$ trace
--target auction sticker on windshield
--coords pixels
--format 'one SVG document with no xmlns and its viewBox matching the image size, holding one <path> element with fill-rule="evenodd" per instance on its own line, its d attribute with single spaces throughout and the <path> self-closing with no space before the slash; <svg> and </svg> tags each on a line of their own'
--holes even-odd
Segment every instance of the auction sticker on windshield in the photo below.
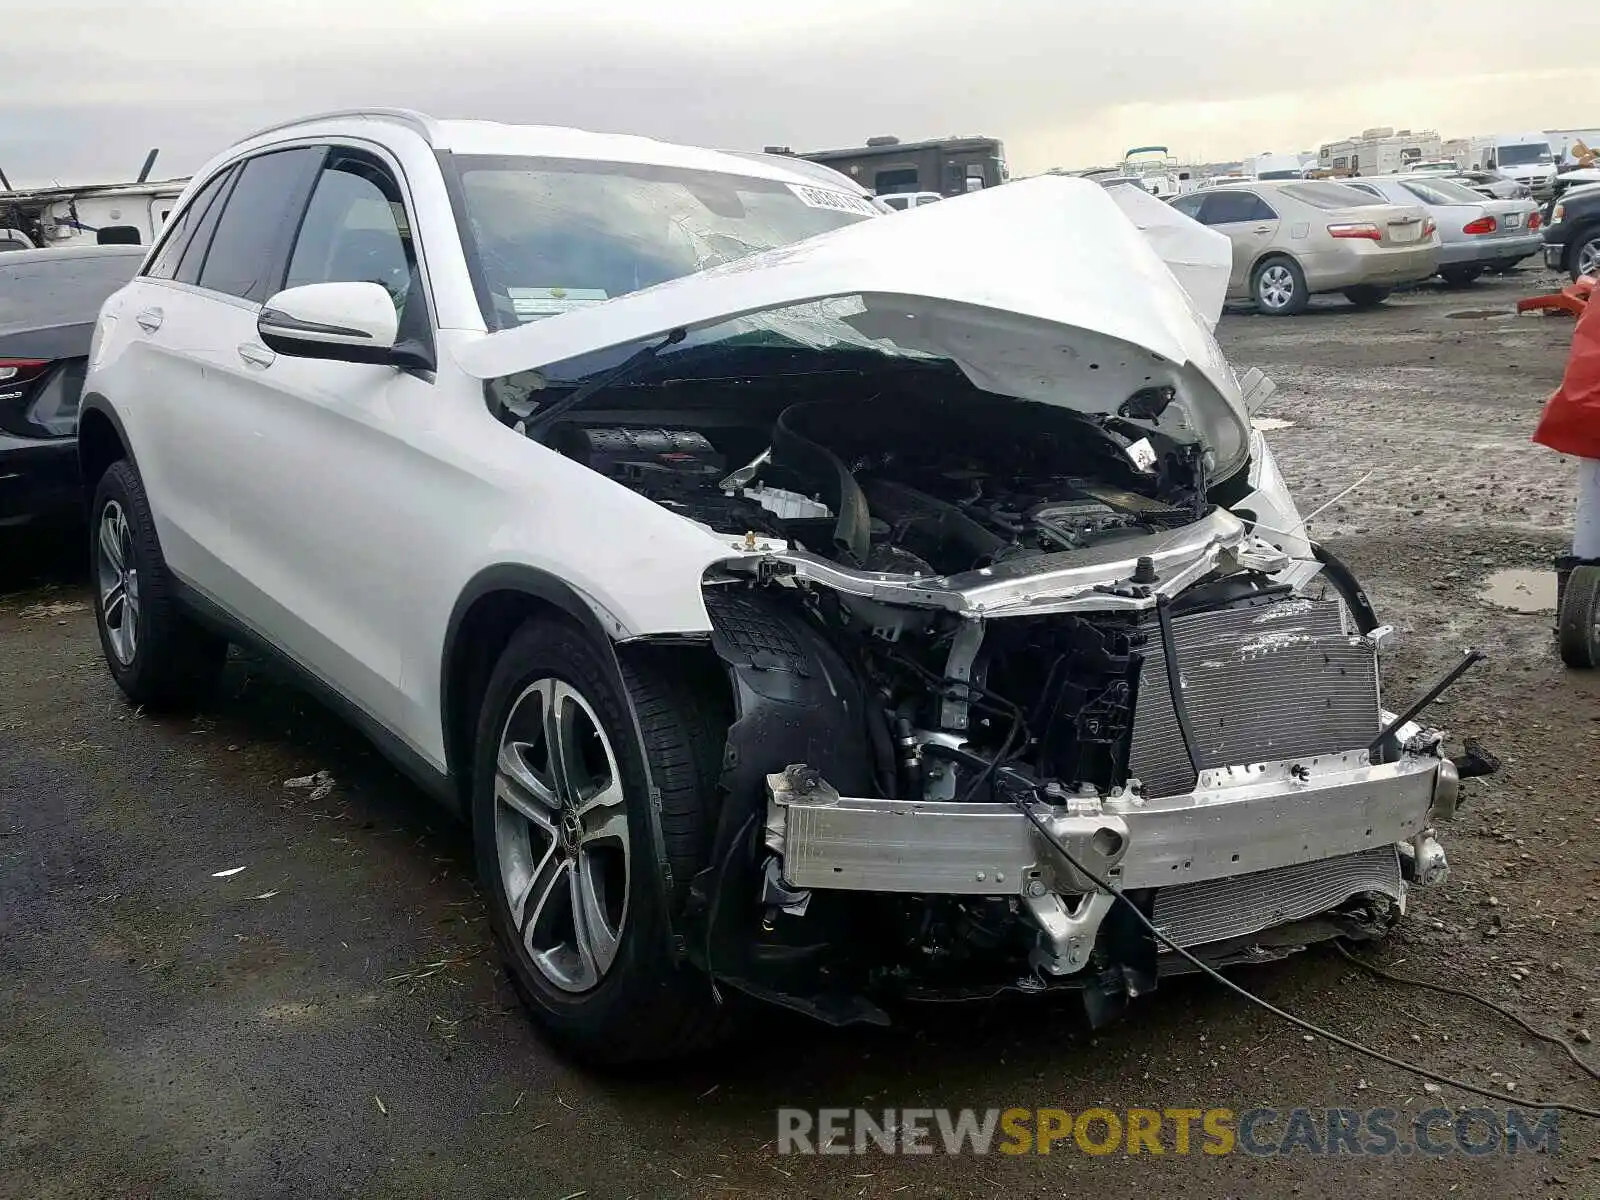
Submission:
<svg viewBox="0 0 1600 1200">
<path fill-rule="evenodd" d="M 792 193 L 809 207 L 869 215 L 878 215 L 878 210 L 864 197 L 808 185 L 789 184 Z"/>
<path fill-rule="evenodd" d="M 518 319 L 525 322 L 533 319 L 555 315 L 607 300 L 609 295 L 603 289 L 550 287 L 538 288 L 513 288 L 506 288 Z"/>
</svg>

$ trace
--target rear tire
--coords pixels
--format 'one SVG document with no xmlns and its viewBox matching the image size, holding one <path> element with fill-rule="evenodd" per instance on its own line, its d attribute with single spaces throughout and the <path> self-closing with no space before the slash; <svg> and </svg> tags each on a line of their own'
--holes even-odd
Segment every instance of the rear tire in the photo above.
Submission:
<svg viewBox="0 0 1600 1200">
<path fill-rule="evenodd" d="M 615 1065 L 683 1056 L 712 1044 L 727 1032 L 735 1014 L 732 995 L 716 1003 L 709 978 L 672 955 L 670 919 L 681 907 L 710 835 L 728 717 L 707 685 L 637 655 L 622 660 L 620 684 L 606 656 L 582 631 L 561 621 L 534 619 L 514 633 L 488 682 L 476 736 L 472 800 L 475 852 L 494 932 L 513 983 L 531 1012 L 561 1046 L 587 1061 Z M 665 861 L 655 845 L 649 812 L 654 787 Z"/>
<path fill-rule="evenodd" d="M 1470 267 L 1453 266 L 1440 269 L 1439 274 L 1447 287 L 1457 288 L 1469 286 L 1475 282 L 1483 272 L 1484 268 L 1474 266 Z"/>
<path fill-rule="evenodd" d="M 1302 313 L 1309 303 L 1309 294 L 1302 270 L 1292 259 L 1275 256 L 1258 265 L 1252 275 L 1251 293 L 1258 312 L 1268 316 L 1287 316 Z"/>
<path fill-rule="evenodd" d="M 154 709 L 192 708 L 212 695 L 226 656 L 227 642 L 194 622 L 181 608 L 157 538 L 153 517 L 137 471 L 125 460 L 118 460 L 101 477 L 92 503 L 89 533 L 94 604 L 97 627 L 106 663 L 119 687 L 132 703 Z"/>
<path fill-rule="evenodd" d="M 1363 310 L 1374 308 L 1385 302 L 1392 293 L 1390 289 L 1369 285 L 1364 285 L 1346 289 L 1343 294 L 1354 307 Z"/>
<path fill-rule="evenodd" d="M 1584 564 L 1573 568 L 1561 594 L 1557 630 L 1560 655 L 1566 666 L 1582 669 L 1592 669 L 1600 665 L 1600 565 Z"/>
</svg>

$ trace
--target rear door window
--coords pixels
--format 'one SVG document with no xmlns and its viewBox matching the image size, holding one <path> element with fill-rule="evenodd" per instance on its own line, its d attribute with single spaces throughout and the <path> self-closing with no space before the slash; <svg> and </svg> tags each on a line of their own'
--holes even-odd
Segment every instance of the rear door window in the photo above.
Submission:
<svg viewBox="0 0 1600 1200">
<path fill-rule="evenodd" d="M 230 168 L 216 175 L 204 186 L 173 223 L 144 275 L 156 279 L 174 279 L 185 252 L 196 240 L 196 233 L 209 211 L 214 207 L 219 196 L 224 193 L 234 170 Z M 203 253 L 206 238 L 199 238 Z"/>
<path fill-rule="evenodd" d="M 229 178 L 210 198 L 204 210 L 196 212 L 192 232 L 188 239 L 188 244 L 172 276 L 175 281 L 196 285 L 219 219 L 238 174 L 238 168 L 232 168 L 228 173 Z"/>
<path fill-rule="evenodd" d="M 197 280 L 200 287 L 259 303 L 276 290 L 293 230 L 293 218 L 302 211 L 314 173 L 325 155 L 323 147 L 305 147 L 261 155 L 246 162 L 231 193 L 227 196 Z"/>
</svg>

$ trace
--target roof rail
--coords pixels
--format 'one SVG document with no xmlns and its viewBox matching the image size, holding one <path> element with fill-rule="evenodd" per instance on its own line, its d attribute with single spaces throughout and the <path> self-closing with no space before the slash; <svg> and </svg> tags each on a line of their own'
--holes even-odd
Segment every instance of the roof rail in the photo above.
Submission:
<svg viewBox="0 0 1600 1200">
<path fill-rule="evenodd" d="M 310 114 L 254 131 L 239 140 L 244 141 L 308 124 L 335 119 L 362 118 L 386 121 L 404 125 L 420 135 L 431 145 L 436 143 L 437 124 L 432 118 L 418 111 L 401 108 L 387 108 L 379 107 L 336 110 Z"/>
</svg>

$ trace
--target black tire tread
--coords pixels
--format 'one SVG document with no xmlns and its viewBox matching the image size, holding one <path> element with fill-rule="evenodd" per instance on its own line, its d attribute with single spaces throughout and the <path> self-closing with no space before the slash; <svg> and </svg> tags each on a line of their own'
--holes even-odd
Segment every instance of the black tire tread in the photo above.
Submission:
<svg viewBox="0 0 1600 1200">
<path fill-rule="evenodd" d="M 697 675 L 670 672 L 648 653 L 630 653 L 618 658 L 621 676 L 659 803 L 663 845 L 671 878 L 668 902 L 676 912 L 704 855 L 704 842 L 711 828 L 726 720 Z M 614 1066 L 682 1058 L 719 1044 L 735 1029 L 744 1006 L 724 990 L 719 1004 L 710 980 L 690 965 L 673 963 L 666 948 L 666 930 L 645 924 L 645 914 L 635 908 L 633 935 L 649 940 L 632 951 L 649 955 L 659 980 L 645 1001 L 630 1005 L 628 1021 L 600 1030 L 585 1030 L 569 1016 L 545 1022 L 565 1046 L 589 1062 Z M 596 707 L 602 688 L 610 708 L 613 688 L 598 670 L 600 654 L 581 630 L 561 620 L 535 617 L 513 634 L 494 673 L 497 678 L 522 663 L 559 658 L 574 673 Z M 548 1018 L 552 1011 L 512 963 L 507 965 L 512 983 L 532 1011 Z M 488 703 L 479 719 L 476 762 L 485 763 L 485 738 L 499 738 Z M 496 869 L 480 850 L 480 871 Z M 641 897 L 650 885 L 633 881 Z M 498 893 L 498 881 L 484 880 L 491 891 Z M 489 695 L 496 695 L 496 681 L 491 679 Z"/>
<path fill-rule="evenodd" d="M 106 642 L 97 590 L 95 597 L 96 618 L 107 663 L 118 685 L 132 702 L 153 710 L 194 708 L 213 693 L 227 653 L 227 641 L 197 624 L 180 606 L 173 581 L 162 555 L 149 503 L 137 470 L 125 459 L 113 463 L 97 485 L 89 529 L 91 556 L 97 554 L 100 511 L 107 499 L 119 498 L 132 528 L 135 556 L 139 565 L 140 626 L 134 661 L 126 668 L 116 661 Z M 95 558 L 91 557 L 91 580 L 94 576 Z"/>
<path fill-rule="evenodd" d="M 1558 617 L 1557 633 L 1560 656 L 1567 666 L 1579 669 L 1592 669 L 1600 665 L 1600 640 L 1596 627 L 1600 619 L 1600 566 L 1582 565 L 1574 568 L 1567 582 Z"/>
</svg>

